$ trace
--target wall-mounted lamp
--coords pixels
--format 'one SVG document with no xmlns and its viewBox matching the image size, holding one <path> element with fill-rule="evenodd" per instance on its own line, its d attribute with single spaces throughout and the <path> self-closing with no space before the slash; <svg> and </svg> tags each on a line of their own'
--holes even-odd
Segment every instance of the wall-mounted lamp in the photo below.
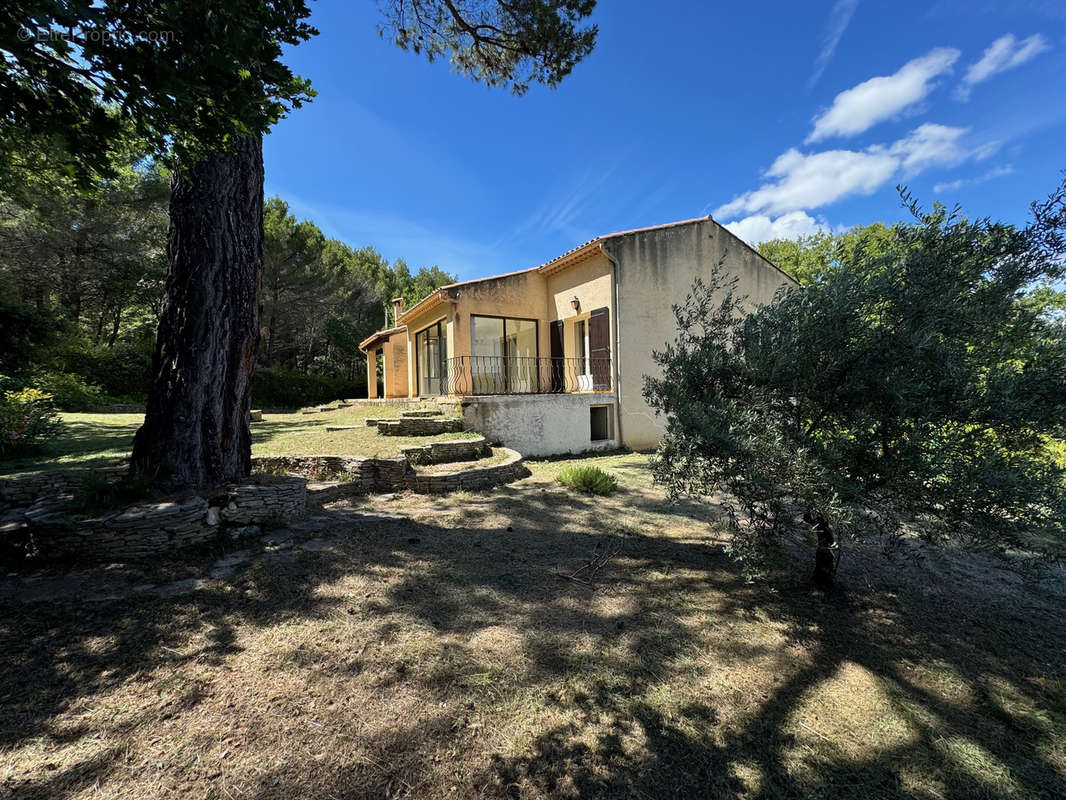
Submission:
<svg viewBox="0 0 1066 800">
<path fill-rule="evenodd" d="M 575 296 L 570 299 L 570 304 L 576 313 L 580 308 L 580 302 L 579 297 Z"/>
</svg>

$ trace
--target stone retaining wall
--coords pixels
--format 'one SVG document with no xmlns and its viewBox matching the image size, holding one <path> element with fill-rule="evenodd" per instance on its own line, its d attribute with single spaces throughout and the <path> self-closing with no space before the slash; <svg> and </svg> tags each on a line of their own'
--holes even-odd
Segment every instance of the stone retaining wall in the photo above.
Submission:
<svg viewBox="0 0 1066 800">
<path fill-rule="evenodd" d="M 0 511 L 19 506 L 28 506 L 43 498 L 71 494 L 80 487 L 87 477 L 93 474 L 115 481 L 127 472 L 128 468 L 123 465 L 92 470 L 85 469 L 39 472 L 0 478 Z"/>
<path fill-rule="evenodd" d="M 309 456 L 261 456 L 252 458 L 253 469 L 275 471 L 298 475 L 314 480 L 334 479 L 359 484 L 365 492 L 382 492 L 395 491 L 403 487 L 409 464 L 405 457 L 387 458 L 371 458 L 348 456 L 313 455 Z"/>
<path fill-rule="evenodd" d="M 507 458 L 499 464 L 473 469 L 461 469 L 449 472 L 421 474 L 416 472 L 408 475 L 406 481 L 406 488 L 417 493 L 432 494 L 445 493 L 461 490 L 483 489 L 508 483 L 528 475 L 522 455 L 516 451 L 501 447 L 507 454 Z"/>
<path fill-rule="evenodd" d="M 406 417 L 404 418 L 386 420 L 382 419 L 377 420 L 377 426 L 379 434 L 384 435 L 407 436 L 427 436 L 453 432 L 461 432 L 463 428 L 463 420 L 459 418 L 414 418 Z"/>
<path fill-rule="evenodd" d="M 433 464 L 477 460 L 490 452 L 487 441 L 483 436 L 478 438 L 439 441 L 430 443 L 426 445 L 403 448 L 401 452 L 411 464 Z"/>
<path fill-rule="evenodd" d="M 9 511 L 5 516 L 5 535 L 24 544 L 41 556 L 93 560 L 136 560 L 213 540 L 221 536 L 235 537 L 259 532 L 260 524 L 294 521 L 305 515 L 307 508 L 306 480 L 299 477 L 259 478 L 248 484 L 224 489 L 208 497 L 195 495 L 159 502 L 142 502 L 87 520 L 70 519 L 66 514 L 71 499 L 53 496 L 41 498 L 28 508 Z"/>
</svg>

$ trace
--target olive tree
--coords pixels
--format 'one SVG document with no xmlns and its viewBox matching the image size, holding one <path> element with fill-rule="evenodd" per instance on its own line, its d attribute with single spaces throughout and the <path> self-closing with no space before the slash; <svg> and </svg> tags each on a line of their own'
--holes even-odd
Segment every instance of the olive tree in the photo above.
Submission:
<svg viewBox="0 0 1066 800">
<path fill-rule="evenodd" d="M 1063 536 L 1065 516 L 1063 471 L 1050 456 L 1050 446 L 1066 436 L 1066 329 L 1046 303 L 1034 302 L 1031 288 L 1063 277 L 1066 184 L 1043 203 L 1032 205 L 1033 221 L 1024 227 L 967 218 L 938 206 L 925 213 L 904 193 L 915 221 L 895 226 L 889 246 L 858 243 L 804 289 L 781 291 L 770 304 L 752 310 L 721 273 L 696 287 L 676 310 L 678 337 L 655 356 L 663 374 L 645 379 L 645 398 L 666 417 L 666 433 L 653 467 L 656 476 L 674 495 L 724 493 L 734 529 L 732 553 L 754 568 L 780 533 L 806 527 L 816 541 L 814 582 L 831 587 L 842 544 L 851 537 L 896 536 L 909 531 L 932 540 L 952 538 L 995 548 L 1024 547 L 1034 532 Z"/>
</svg>

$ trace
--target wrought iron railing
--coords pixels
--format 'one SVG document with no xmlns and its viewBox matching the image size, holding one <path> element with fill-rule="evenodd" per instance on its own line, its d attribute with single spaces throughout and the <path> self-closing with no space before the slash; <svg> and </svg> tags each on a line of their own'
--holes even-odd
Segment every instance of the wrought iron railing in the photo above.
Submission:
<svg viewBox="0 0 1066 800">
<path fill-rule="evenodd" d="M 462 356 L 447 359 L 445 385 L 449 394 L 464 396 L 471 395 L 601 392 L 611 390 L 611 362 L 609 358 L 592 359 L 484 356 Z"/>
</svg>

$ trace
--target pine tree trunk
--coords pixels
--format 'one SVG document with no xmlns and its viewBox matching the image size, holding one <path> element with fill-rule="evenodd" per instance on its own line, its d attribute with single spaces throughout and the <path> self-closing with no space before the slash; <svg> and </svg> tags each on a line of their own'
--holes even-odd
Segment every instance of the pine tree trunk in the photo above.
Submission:
<svg viewBox="0 0 1066 800">
<path fill-rule="evenodd" d="M 263 224 L 263 166 L 261 137 L 242 139 L 230 153 L 211 155 L 177 175 L 172 186 L 168 248 L 170 267 L 153 360 L 153 380 L 144 423 L 135 437 L 131 468 L 156 475 L 159 485 L 169 489 L 208 488 L 242 479 L 250 473 L 250 383 L 259 336 L 257 294 L 262 258 Z"/>
</svg>

